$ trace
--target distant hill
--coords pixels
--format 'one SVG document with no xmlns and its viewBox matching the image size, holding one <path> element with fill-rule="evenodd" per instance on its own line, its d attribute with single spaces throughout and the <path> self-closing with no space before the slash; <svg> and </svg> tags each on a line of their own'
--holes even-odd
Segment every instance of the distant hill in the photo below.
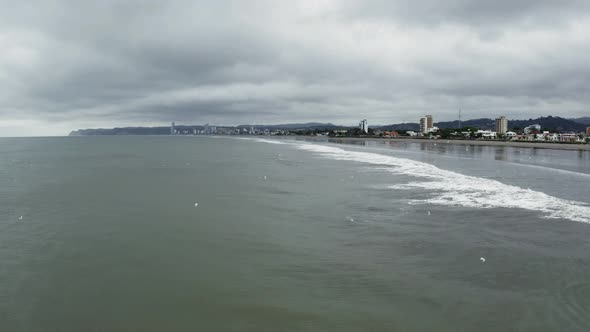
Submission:
<svg viewBox="0 0 590 332">
<path fill-rule="evenodd" d="M 478 128 L 487 129 L 493 129 L 495 126 L 495 120 L 484 118 L 480 119 L 474 119 L 470 120 L 462 121 L 461 126 L 470 126 Z M 400 124 L 396 124 L 388 125 L 384 126 L 374 127 L 375 129 L 388 130 L 409 130 L 418 131 L 420 127 L 418 123 L 402 123 Z M 435 125 L 441 129 L 454 128 L 459 128 L 460 122 L 457 120 L 453 121 L 441 122 L 436 122 Z"/>
<path fill-rule="evenodd" d="M 285 130 L 294 129 L 306 129 L 329 128 L 336 128 L 341 127 L 335 125 L 331 123 L 321 123 L 312 122 L 308 123 L 285 124 L 271 125 L 240 125 L 236 128 L 248 128 L 253 127 L 259 129 L 281 129 Z"/>
<path fill-rule="evenodd" d="M 586 124 L 579 122 L 590 118 L 568 119 L 557 117 L 549 116 L 535 119 L 521 120 L 509 120 L 509 129 L 514 130 L 521 130 L 525 127 L 534 124 L 539 124 L 543 129 L 560 132 L 584 132 L 586 128 L 590 123 Z M 122 135 L 170 135 L 170 127 L 129 127 L 106 129 L 83 129 L 70 132 L 70 136 Z M 339 126 L 329 123 L 321 123 L 311 122 L 309 123 L 286 124 L 272 125 L 241 125 L 233 127 L 219 126 L 217 127 L 234 128 L 248 128 L 253 127 L 259 130 L 315 130 L 351 129 L 356 127 Z M 495 129 L 495 119 L 481 118 L 462 121 L 461 126 L 469 126 L 482 129 Z M 419 131 L 419 123 L 401 123 L 382 126 L 372 126 L 373 129 L 388 130 L 410 130 Z M 436 122 L 435 125 L 442 129 L 455 128 L 459 128 L 459 120 L 454 121 Z M 200 130 L 204 128 L 202 125 L 177 125 L 176 129 L 180 131 L 186 130 L 190 132 L 194 129 Z"/>
<path fill-rule="evenodd" d="M 590 125 L 590 117 L 582 117 L 578 118 L 575 118 L 569 119 L 575 122 L 580 123 L 586 125 Z"/>
<path fill-rule="evenodd" d="M 559 117 L 548 116 L 535 119 L 523 120 L 509 120 L 509 127 L 521 129 L 527 126 L 534 124 L 540 124 L 542 128 L 547 130 L 560 132 L 563 131 L 569 132 L 567 131 L 581 132 L 585 131 L 585 125 L 571 120 Z"/>
<path fill-rule="evenodd" d="M 535 124 L 539 124 L 544 129 L 552 131 L 572 131 L 579 132 L 584 131 L 584 125 L 571 120 L 559 117 L 548 116 L 534 119 L 522 120 L 516 120 L 512 119 L 508 120 L 508 127 L 512 130 L 521 130 L 526 127 Z M 463 126 L 470 126 L 482 129 L 486 129 L 495 130 L 495 119 L 480 118 L 482 119 L 474 119 L 461 122 Z M 438 127 L 443 129 L 448 128 L 458 128 L 458 121 L 453 121 L 451 122 L 441 122 L 437 123 Z"/>
<path fill-rule="evenodd" d="M 170 134 L 170 127 L 123 127 L 125 128 L 99 129 L 84 129 L 73 131 L 68 136 L 90 136 L 113 135 L 166 135 Z"/>
<path fill-rule="evenodd" d="M 571 131 L 580 132 L 585 131 L 586 125 L 572 120 L 559 117 L 548 116 L 535 119 L 521 120 L 509 120 L 509 129 L 516 130 L 521 130 L 525 127 L 535 124 L 539 124 L 543 129 L 547 129 L 553 131 Z M 462 121 L 461 126 L 469 126 L 481 129 L 486 129 L 495 130 L 495 119 L 484 118 Z M 387 130 L 419 130 L 419 123 L 403 123 L 401 124 L 395 124 L 377 127 L 373 127 L 376 129 Z M 459 120 L 449 121 L 435 122 L 436 126 L 442 129 L 450 129 L 459 127 Z"/>
<path fill-rule="evenodd" d="M 460 122 L 462 127 L 468 126 L 483 129 L 495 129 L 495 120 L 487 118 L 481 118 L 477 119 L 473 119 Z M 459 127 L 459 120 L 454 121 L 442 122 L 437 123 L 437 126 L 442 129 L 450 129 Z"/>
<path fill-rule="evenodd" d="M 403 131 L 401 130 L 407 131 L 409 130 L 414 131 L 418 131 L 420 127 L 418 123 L 403 123 L 399 124 L 394 124 L 382 126 L 374 126 L 371 128 L 377 129 L 384 130 L 388 130 Z"/>
<path fill-rule="evenodd" d="M 91 136 L 114 135 L 170 135 L 170 126 L 165 127 L 126 127 L 106 129 L 105 128 L 93 129 L 83 129 L 72 131 L 68 136 Z M 259 130 L 286 130 L 305 129 L 309 130 L 318 129 L 325 129 L 330 130 L 342 127 L 327 123 L 319 123 L 311 122 L 313 123 L 291 124 L 267 125 L 242 125 L 234 127 L 230 126 L 218 126 L 216 127 L 233 128 L 248 128 L 253 127 Z M 176 125 L 174 128 L 180 131 L 187 131 L 192 132 L 193 129 L 201 130 L 205 127 L 202 125 Z"/>
</svg>

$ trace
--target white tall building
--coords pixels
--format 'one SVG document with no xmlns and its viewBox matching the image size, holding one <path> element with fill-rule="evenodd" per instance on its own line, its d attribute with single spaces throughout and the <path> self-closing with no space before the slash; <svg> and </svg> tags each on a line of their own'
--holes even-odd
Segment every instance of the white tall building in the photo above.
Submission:
<svg viewBox="0 0 590 332">
<path fill-rule="evenodd" d="M 359 128 L 363 134 L 368 134 L 369 130 L 368 125 L 368 123 L 366 119 L 363 119 L 359 124 Z"/>
<path fill-rule="evenodd" d="M 175 122 L 172 122 L 171 124 L 170 131 L 170 135 L 175 135 L 176 133 L 175 126 Z"/>
<path fill-rule="evenodd" d="M 505 116 L 501 116 L 498 118 L 496 118 L 496 130 L 497 134 L 499 134 L 503 135 L 507 133 L 508 129 L 508 121 Z"/>
<path fill-rule="evenodd" d="M 427 115 L 425 116 L 420 118 L 419 123 L 420 121 L 420 132 L 424 134 L 426 134 L 430 132 L 430 131 L 433 127 L 433 119 L 432 115 Z"/>
<path fill-rule="evenodd" d="M 427 133 L 427 118 L 425 117 L 421 117 L 419 120 L 420 127 L 419 131 L 422 133 Z"/>
</svg>

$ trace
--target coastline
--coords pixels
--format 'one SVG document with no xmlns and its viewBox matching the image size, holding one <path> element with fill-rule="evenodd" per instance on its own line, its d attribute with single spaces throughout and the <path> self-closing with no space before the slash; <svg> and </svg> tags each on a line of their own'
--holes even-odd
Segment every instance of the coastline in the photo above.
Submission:
<svg viewBox="0 0 590 332">
<path fill-rule="evenodd" d="M 399 138 L 351 137 L 336 137 L 314 136 L 297 136 L 295 140 L 308 140 L 334 142 L 347 142 L 370 141 L 394 143 L 408 143 L 431 144 L 445 144 L 462 145 L 479 146 L 514 147 L 523 148 L 544 149 L 569 150 L 590 151 L 590 144 L 576 144 L 558 143 L 536 142 L 495 141 L 473 140 L 460 140 L 428 139 Z"/>
</svg>

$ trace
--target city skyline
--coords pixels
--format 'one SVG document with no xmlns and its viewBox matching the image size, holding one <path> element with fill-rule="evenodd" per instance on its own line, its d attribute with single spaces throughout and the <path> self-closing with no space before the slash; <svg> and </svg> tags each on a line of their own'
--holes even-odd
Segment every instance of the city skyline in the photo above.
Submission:
<svg viewBox="0 0 590 332">
<path fill-rule="evenodd" d="M 413 122 L 418 115 L 435 114 L 438 121 L 455 120 L 460 107 L 465 119 L 506 115 L 510 118 L 530 118 L 553 115 L 569 118 L 587 116 L 590 105 L 587 87 L 590 83 L 590 67 L 584 57 L 590 49 L 586 31 L 590 28 L 590 3 L 582 1 L 558 2 L 554 1 L 502 0 L 487 4 L 461 0 L 441 1 L 353 1 L 347 0 L 278 2 L 266 0 L 254 2 L 183 0 L 164 2 L 134 0 L 73 3 L 59 0 L 49 3 L 30 4 L 15 2 L 3 7 L 0 17 L 0 85 L 0 136 L 61 135 L 78 128 L 158 125 L 171 122 L 205 122 L 227 125 L 243 123 L 290 123 L 300 121 L 358 123 L 360 114 L 374 124 Z"/>
<path fill-rule="evenodd" d="M 417 121 L 413 121 L 396 123 L 382 123 L 372 124 L 371 127 L 383 127 L 407 124 L 414 124 L 422 127 L 422 120 L 425 119 L 425 128 L 429 129 L 436 128 L 436 123 L 458 123 L 457 128 L 462 128 L 465 123 L 469 123 L 473 121 L 486 120 L 494 122 L 492 126 L 495 130 L 500 132 L 508 130 L 508 126 L 510 122 L 531 121 L 543 121 L 543 119 L 560 119 L 564 121 L 570 121 L 580 126 L 588 123 L 588 117 L 574 118 L 564 118 L 550 115 L 546 117 L 541 117 L 533 119 L 511 119 L 505 116 L 500 116 L 494 119 L 493 117 L 470 119 L 456 119 L 447 121 L 443 120 L 439 121 L 434 121 L 435 117 L 431 115 L 417 117 Z M 249 123 L 227 124 L 221 124 L 205 122 L 198 123 L 196 122 L 189 122 L 178 125 L 182 127 L 191 126 L 200 126 L 207 127 L 211 126 L 226 127 L 240 127 L 249 126 L 253 128 L 258 127 L 289 126 L 298 125 L 301 127 L 316 127 L 324 125 L 339 127 L 347 127 L 352 128 L 356 127 L 361 129 L 369 127 L 367 119 L 363 119 L 357 124 L 344 124 L 333 121 L 329 122 L 323 122 L 301 121 L 290 123 L 261 123 L 255 124 Z M 127 127 L 159 127 L 166 126 L 165 122 L 164 124 L 157 124 L 153 126 L 141 126 L 133 125 Z M 173 131 L 176 122 L 172 121 L 169 126 Z M 125 126 L 116 126 L 111 128 L 121 128 Z M 498 130 L 499 126 L 506 129 Z M 92 129 L 94 128 L 77 128 L 80 129 Z M 108 128 L 95 128 L 94 129 L 109 129 Z"/>
<path fill-rule="evenodd" d="M 573 125 L 581 129 L 565 129 L 565 131 L 571 131 L 586 132 L 586 125 L 590 124 L 590 118 L 565 119 L 565 118 L 549 116 L 532 119 L 509 119 L 505 116 L 501 116 L 495 119 L 487 118 L 446 121 L 441 121 L 435 122 L 433 115 L 427 115 L 419 118 L 417 122 L 412 122 L 392 124 L 373 124 L 370 128 L 381 128 L 394 126 L 413 125 L 417 126 L 419 132 L 424 133 L 452 128 L 459 129 L 467 127 L 482 129 L 493 130 L 501 134 L 503 134 L 513 129 L 512 124 L 516 121 L 518 130 L 528 126 L 538 125 L 547 121 L 554 121 L 551 123 L 542 128 L 555 128 L 562 127 L 564 124 L 571 127 Z M 343 128 L 358 128 L 363 132 L 367 133 L 369 127 L 367 119 L 363 119 L 356 125 L 346 124 L 346 125 L 331 123 L 308 122 L 271 124 L 251 124 L 245 123 L 234 125 L 222 125 L 206 123 L 185 123 L 177 125 L 183 128 L 202 127 L 203 129 L 212 128 L 249 128 L 249 129 L 270 127 L 291 129 L 296 128 L 320 128 L 324 127 Z M 125 127 L 119 126 L 111 128 L 81 128 L 80 131 L 87 130 L 93 130 L 135 128 L 162 128 L 162 125 L 149 127 L 135 126 Z M 168 126 L 170 133 L 175 133 L 176 122 L 172 122 Z M 438 123 L 444 128 L 437 128 Z"/>
</svg>

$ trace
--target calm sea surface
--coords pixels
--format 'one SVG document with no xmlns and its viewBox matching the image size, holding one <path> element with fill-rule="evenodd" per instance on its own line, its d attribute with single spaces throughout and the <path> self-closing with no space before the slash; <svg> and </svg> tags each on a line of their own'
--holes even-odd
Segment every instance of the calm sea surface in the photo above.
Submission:
<svg viewBox="0 0 590 332">
<path fill-rule="evenodd" d="M 308 141 L 189 137 L 74 137 L 0 139 L 0 331 L 403 331 L 590 331 L 590 152 L 436 144 L 361 142 L 349 143 Z"/>
</svg>

